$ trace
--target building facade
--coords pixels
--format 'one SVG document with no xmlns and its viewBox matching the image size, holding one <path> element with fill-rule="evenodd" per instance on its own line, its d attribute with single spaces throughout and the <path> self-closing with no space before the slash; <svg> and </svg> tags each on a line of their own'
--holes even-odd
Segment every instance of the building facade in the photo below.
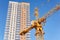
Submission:
<svg viewBox="0 0 60 40">
<path fill-rule="evenodd" d="M 21 31 L 26 28 L 28 28 L 29 25 L 30 27 L 30 4 L 25 2 L 20 2 L 22 3 L 9 1 L 8 12 L 6 22 L 5 32 L 4 35 L 4 40 L 30 40 L 30 32 L 28 33 L 24 36 L 20 36 L 19 33 Z"/>
</svg>

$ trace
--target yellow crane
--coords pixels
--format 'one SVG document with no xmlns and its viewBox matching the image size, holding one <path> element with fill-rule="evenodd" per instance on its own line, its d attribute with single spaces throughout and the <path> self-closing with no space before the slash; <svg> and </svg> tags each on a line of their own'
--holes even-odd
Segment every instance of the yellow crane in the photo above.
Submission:
<svg viewBox="0 0 60 40">
<path fill-rule="evenodd" d="M 35 8 L 35 14 L 36 20 L 33 20 L 31 26 L 28 28 L 20 32 L 20 35 L 24 35 L 32 29 L 35 28 L 36 32 L 35 34 L 36 38 L 36 40 L 44 40 L 44 36 L 43 38 L 44 33 L 42 25 L 42 23 L 45 23 L 47 17 L 51 16 L 52 14 L 60 9 L 60 5 L 57 6 L 51 10 L 41 18 L 38 17 L 38 8 Z"/>
</svg>

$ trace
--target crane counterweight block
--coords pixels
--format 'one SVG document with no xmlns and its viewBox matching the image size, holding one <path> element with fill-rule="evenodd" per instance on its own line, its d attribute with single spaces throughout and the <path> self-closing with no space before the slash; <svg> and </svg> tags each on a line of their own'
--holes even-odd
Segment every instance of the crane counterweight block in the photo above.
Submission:
<svg viewBox="0 0 60 40">
<path fill-rule="evenodd" d="M 59 10 L 60 9 L 60 5 L 56 7 L 56 10 Z"/>
<path fill-rule="evenodd" d="M 24 35 L 29 31 L 26 30 L 22 30 L 24 31 L 20 32 L 20 35 Z"/>
</svg>

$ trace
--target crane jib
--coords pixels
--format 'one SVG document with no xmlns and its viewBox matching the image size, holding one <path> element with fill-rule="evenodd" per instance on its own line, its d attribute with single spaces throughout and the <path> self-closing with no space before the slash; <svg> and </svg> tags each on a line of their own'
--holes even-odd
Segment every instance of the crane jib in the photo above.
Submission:
<svg viewBox="0 0 60 40">
<path fill-rule="evenodd" d="M 42 17 L 47 18 L 49 17 L 53 14 L 60 9 L 60 6 L 57 6 L 51 10 L 46 14 Z"/>
</svg>

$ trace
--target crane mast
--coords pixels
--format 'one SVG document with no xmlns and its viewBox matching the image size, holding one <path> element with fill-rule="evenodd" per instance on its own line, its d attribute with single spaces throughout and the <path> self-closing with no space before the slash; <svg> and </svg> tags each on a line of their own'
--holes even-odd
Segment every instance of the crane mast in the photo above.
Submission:
<svg viewBox="0 0 60 40">
<path fill-rule="evenodd" d="M 29 32 L 31 29 L 35 28 L 36 31 L 35 36 L 36 36 L 36 40 L 44 40 L 44 37 L 43 36 L 44 36 L 44 31 L 43 31 L 42 23 L 44 23 L 47 17 L 47 18 L 52 15 L 54 12 L 58 11 L 60 9 L 60 5 L 55 7 L 56 7 L 49 11 L 47 14 L 44 15 L 42 18 L 38 18 L 38 9 L 37 8 L 35 9 L 35 16 L 36 16 L 36 20 L 33 20 L 32 23 L 30 27 L 20 32 L 20 35 L 25 35 L 26 33 Z M 38 19 L 37 18 L 38 18 Z"/>
</svg>

